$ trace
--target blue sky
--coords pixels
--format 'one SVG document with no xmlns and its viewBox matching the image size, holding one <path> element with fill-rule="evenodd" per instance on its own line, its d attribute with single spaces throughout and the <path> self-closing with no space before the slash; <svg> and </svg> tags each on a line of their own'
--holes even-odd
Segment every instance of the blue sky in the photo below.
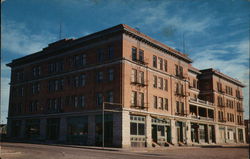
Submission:
<svg viewBox="0 0 250 159">
<path fill-rule="evenodd" d="M 1 50 L 2 54 L 1 69 L 2 70 L 1 93 L 2 121 L 6 122 L 8 107 L 8 102 L 10 70 L 4 65 L 14 59 L 27 55 L 40 50 L 52 42 L 59 40 L 59 27 L 61 22 L 62 29 L 61 38 L 77 38 L 122 23 L 127 24 L 135 28 L 157 40 L 182 51 L 189 55 L 194 61 L 193 65 L 199 69 L 203 69 L 212 67 L 233 77 L 236 77 L 247 86 L 244 90 L 244 95 L 245 117 L 249 119 L 249 42 L 250 10 L 250 0 L 153 0 L 69 0 L 27 0 L 23 1 L 19 0 L 1 0 L 2 6 L 1 28 L 2 34 L 2 45 Z"/>
</svg>

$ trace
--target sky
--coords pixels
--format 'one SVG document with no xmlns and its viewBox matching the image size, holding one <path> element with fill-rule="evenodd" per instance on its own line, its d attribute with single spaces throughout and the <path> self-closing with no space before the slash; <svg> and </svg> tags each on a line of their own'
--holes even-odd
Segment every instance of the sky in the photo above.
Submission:
<svg viewBox="0 0 250 159">
<path fill-rule="evenodd" d="M 244 96 L 245 118 L 249 118 L 249 49 L 250 27 L 250 0 L 149 0 L 48 0 L 1 0 L 2 9 L 1 24 L 1 92 L 1 122 L 6 123 L 8 108 L 10 73 L 10 69 L 4 65 L 12 60 L 39 51 L 50 43 L 59 40 L 60 38 L 78 38 L 113 26 L 119 24 L 126 24 L 155 39 L 169 46 L 184 52 L 194 61 L 193 66 L 199 69 L 214 68 L 228 75 L 236 78 L 246 85 L 244 89 Z"/>
</svg>

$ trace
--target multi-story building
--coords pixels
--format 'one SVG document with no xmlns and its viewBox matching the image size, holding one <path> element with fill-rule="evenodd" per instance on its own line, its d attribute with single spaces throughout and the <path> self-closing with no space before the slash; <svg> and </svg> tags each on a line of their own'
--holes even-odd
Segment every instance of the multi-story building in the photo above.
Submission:
<svg viewBox="0 0 250 159">
<path fill-rule="evenodd" d="M 48 140 L 60 142 L 89 145 L 101 145 L 103 139 L 106 146 L 126 147 L 133 146 L 152 146 L 160 145 L 165 146 L 171 144 L 178 145 L 212 143 L 216 144 L 227 143 L 245 143 L 245 133 L 243 123 L 242 83 L 213 69 L 199 70 L 191 65 L 192 61 L 188 56 L 159 42 L 136 30 L 126 25 L 122 24 L 78 39 L 64 39 L 48 45 L 48 47 L 38 52 L 12 61 L 7 66 L 11 67 L 11 75 L 8 126 L 8 136 L 12 138 L 20 138 L 34 140 Z M 104 120 L 102 115 L 103 107 L 105 111 Z M 103 136 L 103 121 L 104 125 L 104 139 Z"/>
</svg>

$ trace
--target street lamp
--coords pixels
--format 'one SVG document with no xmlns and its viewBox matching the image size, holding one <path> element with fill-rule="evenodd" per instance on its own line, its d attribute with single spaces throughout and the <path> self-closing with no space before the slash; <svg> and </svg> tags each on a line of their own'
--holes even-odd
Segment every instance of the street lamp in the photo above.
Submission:
<svg viewBox="0 0 250 159">
<path fill-rule="evenodd" d="M 105 127 L 104 124 L 105 126 L 104 122 L 105 124 L 104 119 L 105 121 L 104 116 L 105 104 L 115 105 L 119 105 L 122 106 L 122 104 L 120 103 L 106 102 L 103 101 L 102 106 L 102 147 L 104 150 L 104 135 L 105 135 L 104 131 L 105 133 L 104 128 Z M 113 110 L 108 110 L 111 111 Z M 117 112 L 116 110 L 115 112 Z"/>
</svg>

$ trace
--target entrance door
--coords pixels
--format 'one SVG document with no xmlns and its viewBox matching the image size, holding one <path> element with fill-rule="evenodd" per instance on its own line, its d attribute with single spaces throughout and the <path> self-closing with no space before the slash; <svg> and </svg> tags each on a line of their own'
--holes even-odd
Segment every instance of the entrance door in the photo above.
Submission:
<svg viewBox="0 0 250 159">
<path fill-rule="evenodd" d="M 181 133 L 182 135 L 181 130 L 181 128 L 179 127 L 175 128 L 177 129 L 177 140 L 178 142 L 182 142 L 181 137 Z"/>
<path fill-rule="evenodd" d="M 152 137 L 153 141 L 157 143 L 157 125 L 152 125 Z"/>
</svg>

